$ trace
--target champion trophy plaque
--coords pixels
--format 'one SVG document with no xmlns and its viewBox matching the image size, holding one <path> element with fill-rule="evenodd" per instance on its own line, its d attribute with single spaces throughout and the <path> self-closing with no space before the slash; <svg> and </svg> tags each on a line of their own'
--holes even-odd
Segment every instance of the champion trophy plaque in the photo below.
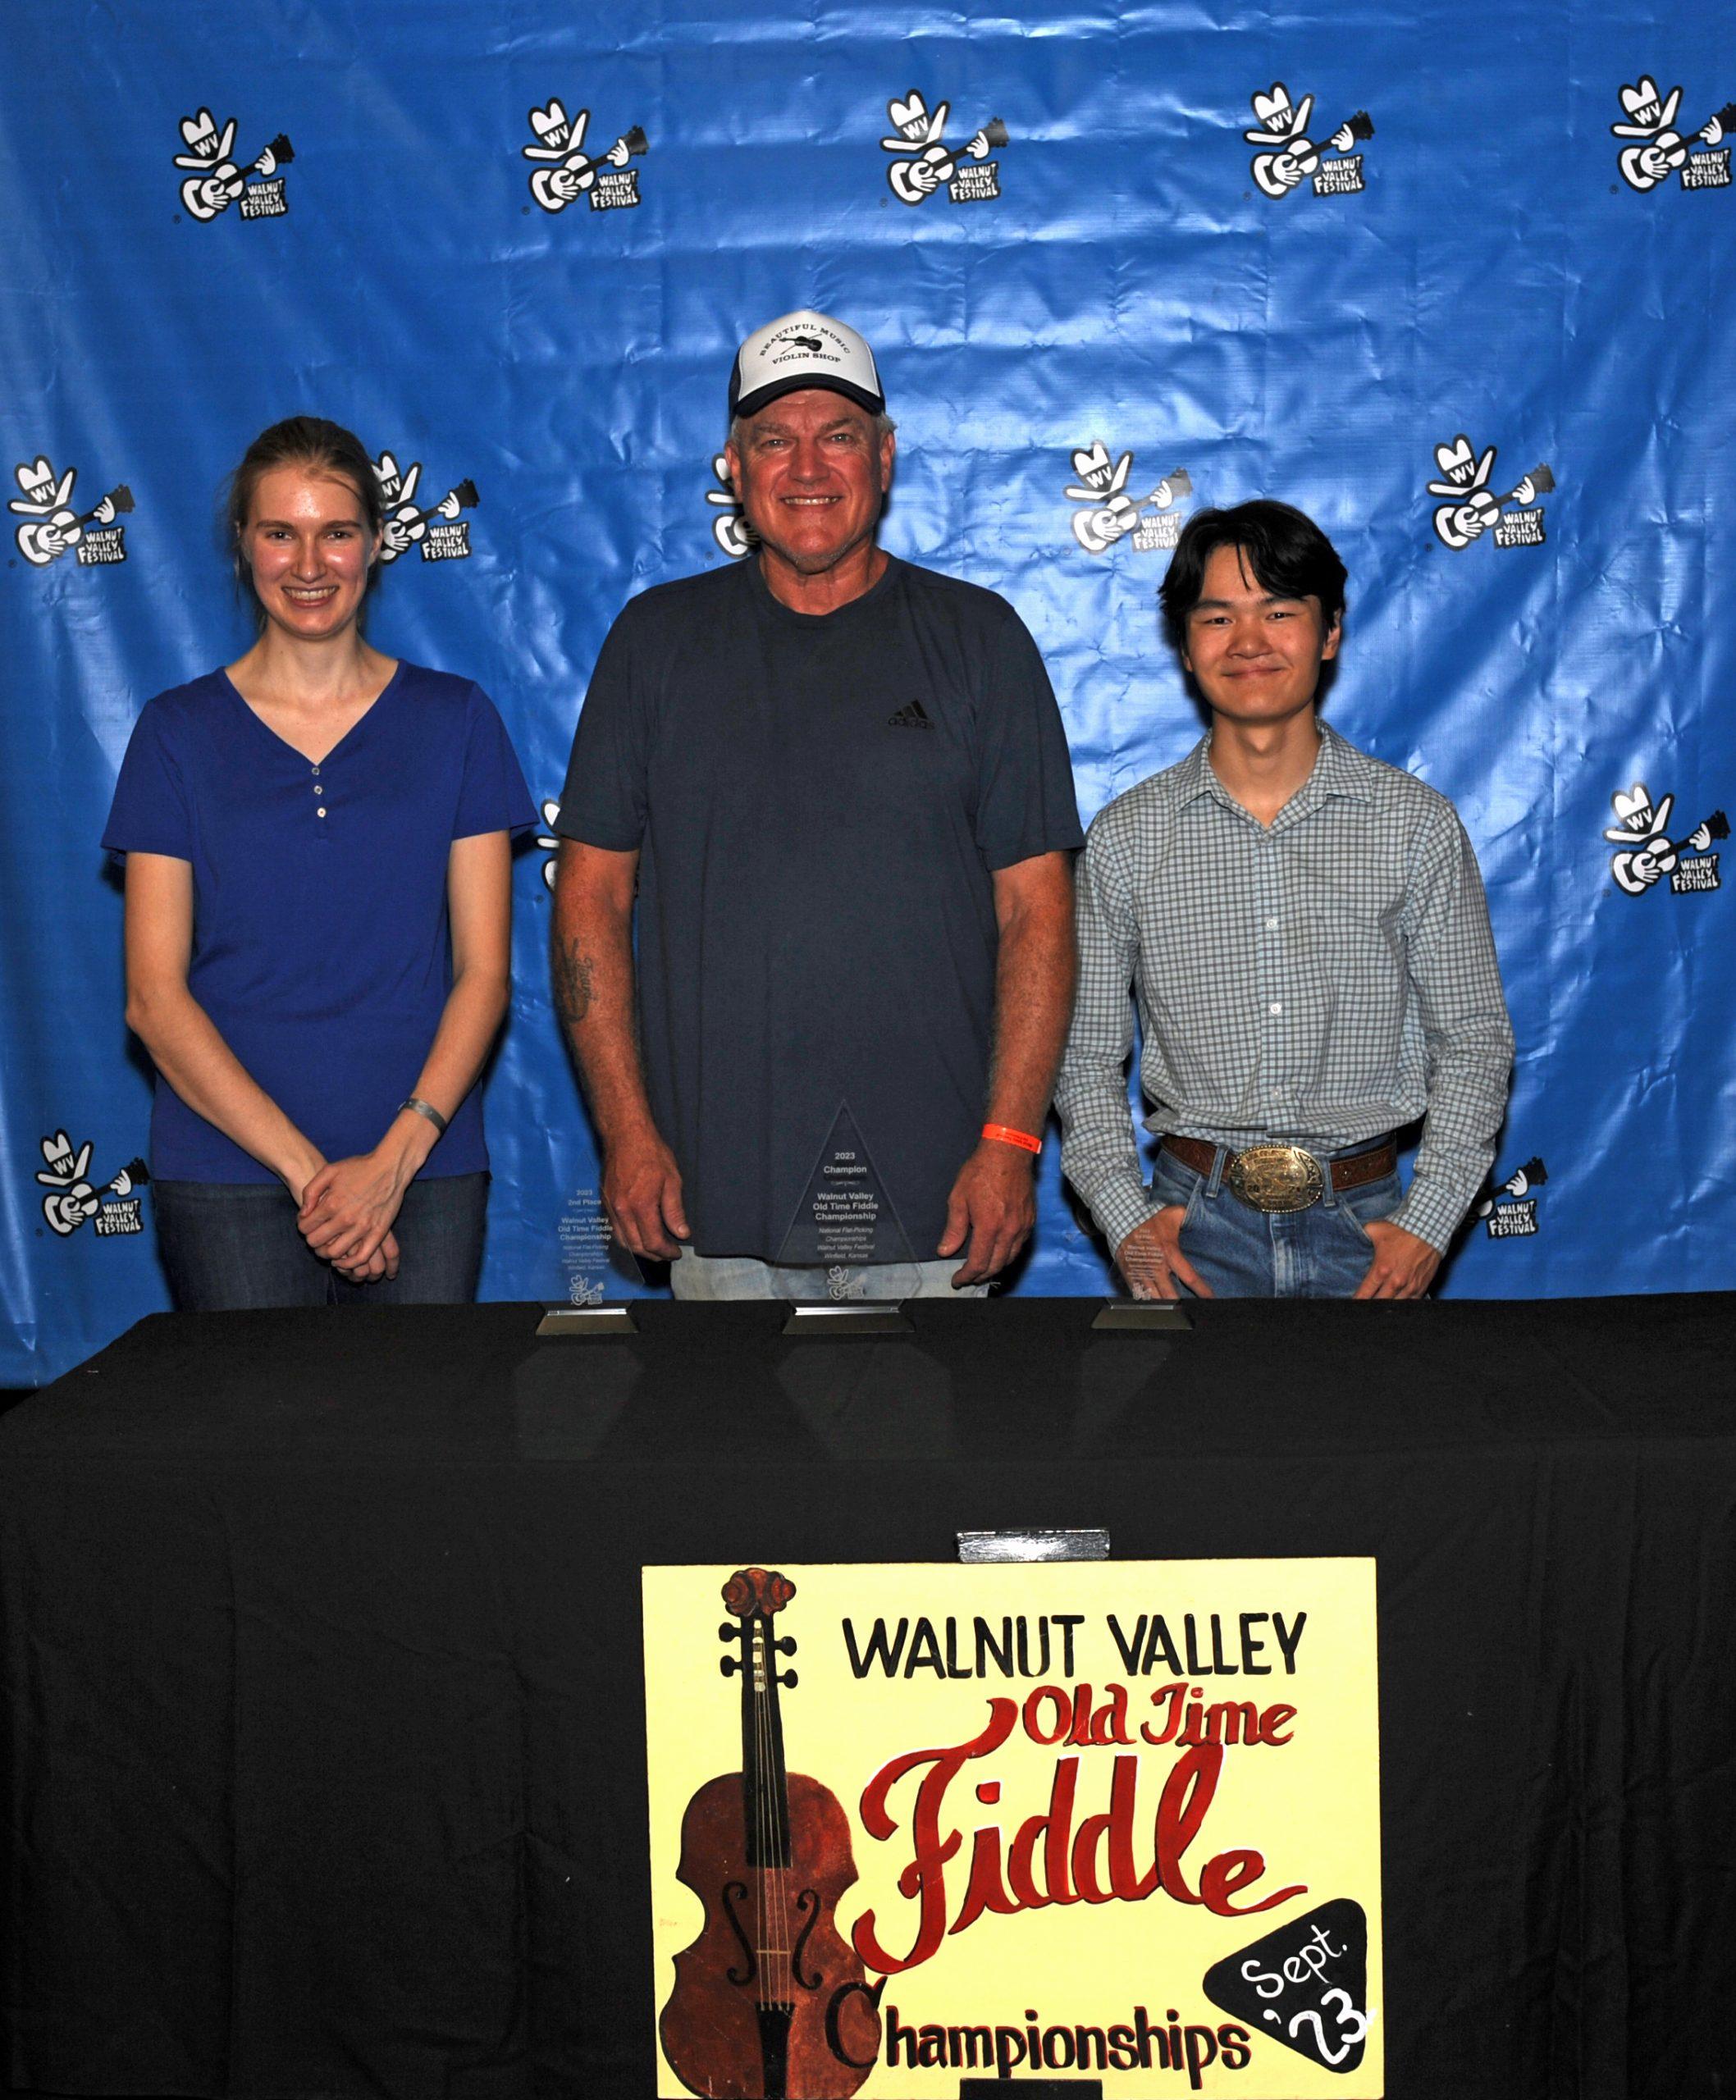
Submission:
<svg viewBox="0 0 1736 2100">
<path fill-rule="evenodd" d="M 866 1271 L 893 1265 L 915 1265 L 917 1259 L 893 1203 L 847 1104 L 839 1109 L 802 1193 L 777 1258 L 778 1264 L 822 1272 L 811 1297 L 795 1306 L 786 1333 L 904 1333 L 910 1331 L 895 1299 L 869 1297 Z"/>
</svg>

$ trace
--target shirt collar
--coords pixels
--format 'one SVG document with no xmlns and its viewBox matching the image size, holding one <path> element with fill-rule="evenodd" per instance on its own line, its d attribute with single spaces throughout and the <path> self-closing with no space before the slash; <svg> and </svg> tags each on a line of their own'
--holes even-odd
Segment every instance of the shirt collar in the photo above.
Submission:
<svg viewBox="0 0 1736 2100">
<path fill-rule="evenodd" d="M 1323 721 L 1318 724 L 1322 745 L 1310 776 L 1280 815 L 1280 821 L 1291 821 L 1309 812 L 1329 795 L 1338 795 L 1367 802 L 1373 798 L 1373 768 L 1371 761 Z M 1211 735 L 1208 731 L 1181 765 L 1177 785 L 1177 799 L 1184 806 L 1204 794 L 1232 810 L 1240 807 L 1219 779 L 1208 761 Z"/>
<path fill-rule="evenodd" d="M 1316 801 L 1334 793 L 1366 802 L 1374 799 L 1374 764 L 1323 721 L 1318 725 L 1323 746 L 1311 777 L 1295 801 L 1311 806 Z"/>
<path fill-rule="evenodd" d="M 1179 767 L 1177 783 L 1177 801 L 1185 806 L 1204 794 L 1227 806 L 1233 806 L 1233 802 L 1211 767 L 1208 756 L 1212 737 L 1208 731 Z"/>
</svg>

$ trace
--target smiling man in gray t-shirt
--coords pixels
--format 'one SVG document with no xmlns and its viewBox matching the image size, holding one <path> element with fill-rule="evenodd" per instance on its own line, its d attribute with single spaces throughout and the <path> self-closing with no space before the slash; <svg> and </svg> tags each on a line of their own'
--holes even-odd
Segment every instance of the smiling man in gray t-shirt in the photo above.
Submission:
<svg viewBox="0 0 1736 2100">
<path fill-rule="evenodd" d="M 1035 646 L 1013 609 L 996 595 L 896 559 L 874 542 L 895 446 L 872 354 L 859 336 L 826 316 L 803 312 L 769 324 L 744 343 L 732 380 L 729 463 L 758 552 L 742 563 L 646 591 L 627 606 L 605 641 L 582 711 L 560 806 L 554 957 L 556 993 L 603 1143 L 605 1200 L 618 1236 L 636 1254 L 673 1260 L 678 1296 L 809 1295 L 837 1268 L 831 1287 L 866 1297 L 981 1286 L 1019 1251 L 1034 1219 L 1033 1168 L 1073 989 L 1069 851 L 1081 842 L 1060 716 Z M 862 1175 L 871 1232 L 813 1232 L 811 1196 L 825 1172 Z"/>
</svg>

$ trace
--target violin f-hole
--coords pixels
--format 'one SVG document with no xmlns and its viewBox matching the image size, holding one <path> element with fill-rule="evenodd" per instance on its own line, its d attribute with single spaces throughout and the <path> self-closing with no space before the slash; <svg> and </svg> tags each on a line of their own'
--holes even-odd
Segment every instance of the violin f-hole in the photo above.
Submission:
<svg viewBox="0 0 1736 2100">
<path fill-rule="evenodd" d="M 747 1967 L 738 1974 L 733 1966 L 725 1972 L 729 1983 L 743 1988 L 753 1981 L 757 1972 L 757 1958 L 754 1947 L 734 1908 L 736 1901 L 745 1901 L 748 1892 L 745 1884 L 739 1881 L 730 1881 L 724 1885 L 721 1893 L 722 1907 L 741 1947 Z"/>
<path fill-rule="evenodd" d="M 820 1915 L 820 1905 L 818 1892 L 811 1888 L 803 1888 L 796 1899 L 796 1910 L 806 1916 L 806 1920 L 794 1942 L 791 1956 L 791 1973 L 795 1984 L 804 1991 L 814 1992 L 821 1988 L 825 1979 L 823 1974 L 816 1970 L 811 1979 L 803 1974 L 802 1965 L 802 1955 Z"/>
</svg>

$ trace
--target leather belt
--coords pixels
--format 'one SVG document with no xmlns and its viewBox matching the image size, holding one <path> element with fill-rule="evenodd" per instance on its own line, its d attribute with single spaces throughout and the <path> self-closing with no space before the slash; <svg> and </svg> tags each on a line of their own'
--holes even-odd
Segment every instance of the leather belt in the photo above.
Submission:
<svg viewBox="0 0 1736 2100">
<path fill-rule="evenodd" d="M 1324 1161 L 1300 1146 L 1275 1144 L 1258 1145 L 1228 1155 L 1222 1180 L 1241 1201 L 1266 1213 L 1305 1210 L 1318 1201 L 1329 1185 L 1335 1197 L 1380 1179 L 1396 1170 L 1396 1141 L 1391 1134 L 1372 1147 L 1346 1156 Z M 1204 1177 L 1210 1177 L 1221 1148 L 1205 1140 L 1167 1134 L 1160 1146 Z"/>
</svg>

